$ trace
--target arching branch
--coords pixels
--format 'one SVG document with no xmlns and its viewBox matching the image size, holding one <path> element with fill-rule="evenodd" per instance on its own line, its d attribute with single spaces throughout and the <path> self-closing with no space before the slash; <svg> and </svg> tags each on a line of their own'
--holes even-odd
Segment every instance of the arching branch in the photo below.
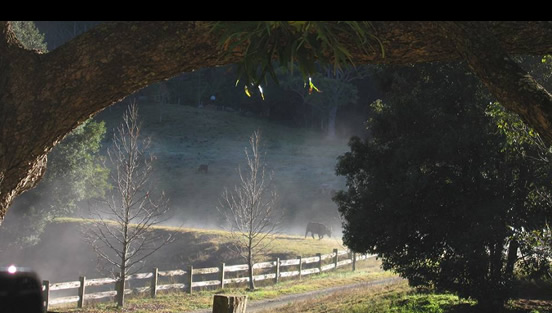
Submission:
<svg viewBox="0 0 552 313">
<path fill-rule="evenodd" d="M 0 22 L 0 123 L 0 173 L 5 177 L 0 186 L 0 220 L 16 196 L 35 185 L 44 172 L 47 154 L 57 142 L 81 123 L 101 110 L 149 84 L 169 78 L 183 72 L 238 62 L 243 52 L 238 48 L 229 55 L 215 44 L 220 40 L 219 34 L 210 31 L 210 22 L 113 22 L 102 24 L 74 39 L 48 54 L 41 54 L 21 48 L 7 22 Z M 357 64 L 377 63 L 394 64 L 458 60 L 464 57 L 500 101 L 525 116 L 525 121 L 538 130 L 548 143 L 552 142 L 552 117 L 549 112 L 549 95 L 516 69 L 510 61 L 499 62 L 498 57 L 484 52 L 473 53 L 469 49 L 479 45 L 476 37 L 483 32 L 478 25 L 472 32 L 469 28 L 476 24 L 444 24 L 440 22 L 373 22 L 375 34 L 385 50 L 385 59 L 377 49 L 370 53 L 359 47 L 355 37 L 345 33 L 337 35 L 351 54 L 351 59 Z M 492 38 L 504 48 L 500 55 L 531 54 L 552 54 L 552 22 L 478 22 L 487 28 L 485 38 Z M 512 73 L 498 69 L 494 62 L 516 70 Z"/>
</svg>

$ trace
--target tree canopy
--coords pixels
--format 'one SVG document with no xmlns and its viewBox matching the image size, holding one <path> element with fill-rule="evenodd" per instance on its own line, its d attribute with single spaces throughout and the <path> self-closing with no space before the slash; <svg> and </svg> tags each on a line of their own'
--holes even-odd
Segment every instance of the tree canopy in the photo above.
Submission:
<svg viewBox="0 0 552 313">
<path fill-rule="evenodd" d="M 509 296 L 519 244 L 513 237 L 515 230 L 542 228 L 552 207 L 536 196 L 536 190 L 547 192 L 546 182 L 549 178 L 550 166 L 524 156 L 536 153 L 535 146 L 524 145 L 525 153 L 511 148 L 513 144 L 497 127 L 500 114 L 493 112 L 494 119 L 486 111 L 490 98 L 472 74 L 456 66 L 437 64 L 429 64 L 397 69 L 388 74 L 391 80 L 384 102 L 378 101 L 372 104 L 373 117 L 367 124 L 371 136 L 363 141 L 357 137 L 350 140 L 351 151 L 340 157 L 337 169 L 338 174 L 346 176 L 348 189 L 339 193 L 335 198 L 344 220 L 344 243 L 355 251 L 375 253 L 382 257 L 384 268 L 395 270 L 414 285 L 432 286 L 477 299 L 481 305 L 500 306 Z"/>
<path fill-rule="evenodd" d="M 4 216 L 15 197 L 34 186 L 44 174 L 47 154 L 57 143 L 73 129 L 101 110 L 149 84 L 169 78 L 177 74 L 203 68 L 235 63 L 259 51 L 248 51 L 244 45 L 217 45 L 228 41 L 229 37 L 213 28 L 212 22 L 113 22 L 101 24 L 48 53 L 26 50 L 18 41 L 9 22 L 1 22 L 0 27 L 0 113 L 0 176 L 4 176 L 0 189 L 0 217 Z M 552 96 L 513 61 L 511 55 L 525 54 L 542 55 L 552 53 L 552 22 L 383 22 L 368 23 L 370 32 L 342 26 L 337 22 L 313 23 L 313 28 L 305 29 L 310 45 L 324 39 L 307 35 L 327 28 L 335 40 L 331 46 L 320 45 L 321 55 L 329 55 L 330 62 L 339 61 L 339 55 L 331 52 L 335 48 L 346 49 L 346 60 L 359 64 L 401 64 L 440 61 L 465 60 L 471 69 L 489 89 L 501 104 L 518 114 L 541 135 L 548 144 L 552 142 Z M 381 49 L 367 49 L 362 36 L 376 40 Z M 247 33 L 246 23 L 234 22 L 234 26 L 242 25 Z M 272 47 L 284 47 L 287 39 L 283 36 L 284 44 Z M 292 24 L 281 23 L 286 28 Z"/>
</svg>

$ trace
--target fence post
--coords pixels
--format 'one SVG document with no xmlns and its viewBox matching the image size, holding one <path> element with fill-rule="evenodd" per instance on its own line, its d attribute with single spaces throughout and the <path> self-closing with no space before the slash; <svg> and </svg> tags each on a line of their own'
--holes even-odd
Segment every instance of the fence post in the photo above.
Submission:
<svg viewBox="0 0 552 313">
<path fill-rule="evenodd" d="M 301 280 L 302 276 L 302 256 L 298 256 L 299 262 L 299 280 Z"/>
<path fill-rule="evenodd" d="M 356 252 L 353 252 L 352 255 L 352 271 L 356 271 L 356 261 L 357 255 L 356 257 Z"/>
<path fill-rule="evenodd" d="M 275 283 L 278 283 L 279 282 L 280 272 L 280 258 L 277 258 L 276 261 L 276 270 Z"/>
<path fill-rule="evenodd" d="M 46 313 L 48 309 L 49 304 L 50 286 L 50 282 L 47 280 L 43 280 L 42 286 L 43 304 L 43 312 Z"/>
<path fill-rule="evenodd" d="M 222 263 L 220 269 L 220 275 L 221 285 L 221 289 L 224 289 L 225 285 L 224 281 L 225 277 L 225 263 Z"/>
<path fill-rule="evenodd" d="M 79 308 L 83 308 L 84 302 L 85 289 L 86 277 L 84 276 L 80 276 L 79 280 L 80 282 L 80 286 L 78 290 L 78 295 L 79 297 L 77 307 Z"/>
<path fill-rule="evenodd" d="M 319 261 L 318 260 L 318 264 L 319 274 L 323 273 L 322 272 L 322 264 L 321 253 L 317 253 L 316 256 L 317 256 Z"/>
<path fill-rule="evenodd" d="M 193 266 L 189 266 L 189 294 L 192 294 L 192 290 L 193 276 Z"/>
<path fill-rule="evenodd" d="M 151 281 L 150 292 L 151 297 L 154 298 L 156 297 L 158 280 L 158 268 L 156 267 L 154 268 L 153 268 Z"/>
<path fill-rule="evenodd" d="M 335 253 L 334 259 L 335 269 L 337 269 L 338 259 L 338 249 L 333 249 L 334 255 Z"/>
</svg>

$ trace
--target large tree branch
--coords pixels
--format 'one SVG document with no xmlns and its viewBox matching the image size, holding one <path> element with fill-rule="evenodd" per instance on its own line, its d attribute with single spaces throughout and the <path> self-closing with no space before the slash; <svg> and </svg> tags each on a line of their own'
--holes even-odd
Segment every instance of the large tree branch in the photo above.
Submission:
<svg viewBox="0 0 552 313">
<path fill-rule="evenodd" d="M 385 55 L 383 58 L 376 48 L 372 53 L 367 53 L 360 49 L 353 38 L 344 35 L 344 40 L 348 41 L 347 46 L 352 52 L 354 61 L 358 64 L 401 64 L 443 61 L 454 61 L 461 60 L 461 56 L 456 51 L 454 45 L 451 45 L 450 41 L 443 37 L 441 31 L 443 22 L 407 22 L 401 21 L 395 22 L 381 21 L 372 23 L 375 29 L 375 34 L 383 44 Z M 552 22 L 520 22 L 508 21 L 506 22 L 478 22 L 487 27 L 489 31 L 502 45 L 507 53 L 511 55 L 542 55 L 552 53 Z"/>
<path fill-rule="evenodd" d="M 518 114 L 529 125 L 535 129 L 548 144 L 552 143 L 552 95 L 537 82 L 507 54 L 501 42 L 490 32 L 485 23 L 477 22 L 442 22 L 443 34 L 451 40 L 459 54 L 463 57 L 472 71 L 478 76 L 504 107 Z"/>
<path fill-rule="evenodd" d="M 17 195 L 35 185 L 44 172 L 47 154 L 55 144 L 78 125 L 101 110 L 149 84 L 200 68 L 234 63 L 240 60 L 241 53 L 238 49 L 230 56 L 217 47 L 218 35 L 210 31 L 210 22 L 116 22 L 103 24 L 83 34 L 48 54 L 41 54 L 23 49 L 11 31 L 8 23 L 2 22 L 0 29 L 0 172 L 5 174 L 4 182 L 0 186 L 0 219 L 4 216 L 7 209 Z M 356 64 L 376 63 L 397 64 L 422 62 L 459 60 L 464 54 L 458 54 L 459 47 L 442 35 L 441 22 L 373 22 L 375 34 L 383 44 L 385 51 L 384 59 L 378 49 L 366 51 L 358 47 L 356 39 L 349 34 L 339 34 Z M 485 22 L 489 32 L 508 54 L 539 54 L 552 53 L 552 27 L 550 22 Z M 543 106 L 542 97 L 530 98 L 533 93 L 520 97 L 511 94 L 521 93 L 521 88 L 511 89 L 490 88 L 495 93 L 504 93 L 498 99 L 520 98 L 515 106 L 533 114 L 534 118 L 525 121 L 542 125 L 551 119 L 549 115 L 544 116 L 530 108 Z M 536 127 L 541 132 L 549 127 Z"/>
</svg>

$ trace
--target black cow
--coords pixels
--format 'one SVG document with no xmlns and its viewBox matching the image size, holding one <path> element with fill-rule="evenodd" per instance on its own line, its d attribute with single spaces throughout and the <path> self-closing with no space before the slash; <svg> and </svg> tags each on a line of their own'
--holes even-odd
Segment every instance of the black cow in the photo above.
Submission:
<svg viewBox="0 0 552 313">
<path fill-rule="evenodd" d="M 314 222 L 309 222 L 306 229 L 305 238 L 306 238 L 309 232 L 310 232 L 314 240 L 314 234 L 318 235 L 319 239 L 323 239 L 324 235 L 328 235 L 328 237 L 331 237 L 331 228 L 329 228 L 323 224 Z"/>
<path fill-rule="evenodd" d="M 200 166 L 198 168 L 197 173 L 202 173 L 207 174 L 208 172 L 208 164 L 200 164 Z"/>
</svg>

